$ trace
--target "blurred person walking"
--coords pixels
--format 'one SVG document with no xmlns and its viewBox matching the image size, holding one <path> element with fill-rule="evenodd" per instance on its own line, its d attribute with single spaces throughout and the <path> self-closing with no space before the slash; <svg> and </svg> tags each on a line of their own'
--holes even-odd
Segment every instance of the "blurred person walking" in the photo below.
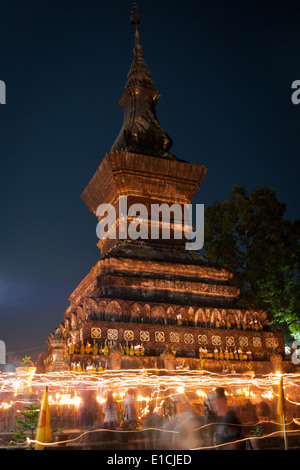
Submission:
<svg viewBox="0 0 300 470">
<path fill-rule="evenodd" d="M 206 446 L 210 446 L 214 445 L 214 439 L 215 431 L 216 427 L 214 423 L 218 422 L 218 416 L 216 412 L 215 412 L 213 408 L 212 401 L 214 400 L 215 394 L 213 393 L 209 393 L 206 398 L 204 402 L 204 414 L 206 425 L 208 425 L 203 428 L 203 433 L 204 441 Z"/>
<path fill-rule="evenodd" d="M 218 421 L 216 424 L 215 440 L 214 445 L 218 446 L 217 449 L 224 450 L 246 450 L 245 441 L 239 442 L 235 442 L 243 439 L 243 435 L 241 423 L 233 409 L 228 406 L 227 399 L 224 388 L 218 387 L 215 391 L 213 398 L 211 400 L 211 405 L 213 410 L 218 416 Z"/>
<path fill-rule="evenodd" d="M 128 389 L 128 390 L 126 398 L 124 399 L 123 406 L 126 413 L 124 422 L 127 427 L 131 430 L 136 429 L 138 418 L 138 414 L 137 407 L 135 401 L 135 393 L 134 389 Z"/>
<path fill-rule="evenodd" d="M 119 411 L 117 402 L 114 400 L 112 391 L 108 391 L 106 404 L 105 402 L 104 407 L 104 416 L 103 427 L 110 429 L 114 429 L 118 426 L 119 422 L 118 417 L 118 411 Z"/>
</svg>

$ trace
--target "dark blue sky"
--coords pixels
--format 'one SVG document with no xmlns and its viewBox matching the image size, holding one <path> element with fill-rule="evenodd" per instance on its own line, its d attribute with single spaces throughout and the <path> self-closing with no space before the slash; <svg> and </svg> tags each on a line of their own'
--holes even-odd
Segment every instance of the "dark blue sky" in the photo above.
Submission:
<svg viewBox="0 0 300 470">
<path fill-rule="evenodd" d="M 63 320 L 63 313 L 68 306 L 68 297 L 99 258 L 95 228 L 97 221 L 82 201 L 80 195 L 114 141 L 122 124 L 123 114 L 118 102 L 123 93 L 134 44 L 134 30 L 129 21 L 131 0 L 1 0 L 0 5 L 0 44 L 1 52 L 0 79 L 6 82 L 8 104 L 0 106 L 1 194 L 0 337 L 6 343 L 8 352 L 45 345 L 48 334 Z M 174 141 L 172 153 L 192 163 L 203 164 L 209 169 L 194 201 L 209 206 L 214 200 L 223 201 L 234 184 L 245 186 L 250 192 L 260 183 L 278 191 L 279 201 L 287 203 L 287 217 L 299 218 L 299 141 L 300 105 L 296 106 L 291 103 L 291 83 L 300 78 L 299 44 L 300 40 L 300 3 L 296 0 L 252 0 L 226 1 L 138 0 L 138 5 L 143 18 L 140 34 L 145 58 L 156 86 L 162 96 L 157 108 L 158 119 Z"/>
</svg>

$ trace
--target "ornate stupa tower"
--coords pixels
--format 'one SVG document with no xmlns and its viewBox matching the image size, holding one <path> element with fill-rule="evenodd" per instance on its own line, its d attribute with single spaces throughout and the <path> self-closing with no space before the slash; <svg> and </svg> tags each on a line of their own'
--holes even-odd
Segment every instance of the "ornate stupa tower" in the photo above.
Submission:
<svg viewBox="0 0 300 470">
<path fill-rule="evenodd" d="M 88 360 L 111 368 L 178 367 L 200 368 L 199 349 L 204 350 L 205 369 L 222 370 L 222 355 L 231 354 L 229 360 L 238 362 L 238 350 L 245 360 L 262 361 L 268 360 L 275 347 L 284 350 L 283 337 L 266 330 L 267 313 L 243 310 L 235 307 L 239 292 L 232 282 L 232 273 L 215 265 L 196 249 L 187 249 L 182 223 L 174 214 L 171 220 L 170 237 L 164 238 L 161 233 L 167 221 L 159 217 L 155 222 L 148 217 L 140 217 L 139 223 L 151 233 L 151 224 L 156 223 L 159 230 L 159 238 L 131 239 L 127 229 L 134 218 L 129 212 L 120 213 L 120 202 L 126 195 L 128 208 L 140 203 L 151 213 L 152 204 L 179 204 L 182 208 L 190 202 L 197 191 L 206 172 L 204 165 L 191 164 L 171 154 L 172 140 L 159 123 L 156 114 L 156 106 L 160 98 L 143 56 L 139 32 L 141 17 L 134 0 L 130 19 L 135 28 L 135 42 L 132 61 L 123 95 L 119 103 L 124 112 L 123 125 L 109 152 L 105 156 L 81 196 L 88 207 L 101 221 L 104 215 L 97 212 L 100 205 L 109 204 L 115 208 L 116 217 L 107 231 L 116 235 L 100 239 L 98 245 L 102 255 L 69 298 L 71 304 L 64 314 L 64 320 L 48 338 L 49 351 L 42 360 L 47 371 L 68 367 L 73 361 L 82 363 Z M 217 360 L 211 358 L 217 351 L 219 356 Z"/>
</svg>

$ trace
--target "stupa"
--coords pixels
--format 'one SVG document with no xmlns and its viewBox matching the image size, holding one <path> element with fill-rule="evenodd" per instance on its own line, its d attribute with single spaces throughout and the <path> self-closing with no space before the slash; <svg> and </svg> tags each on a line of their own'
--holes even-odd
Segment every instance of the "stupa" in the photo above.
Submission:
<svg viewBox="0 0 300 470">
<path fill-rule="evenodd" d="M 207 171 L 204 166 L 190 163 L 171 154 L 172 140 L 159 123 L 156 114 L 156 108 L 160 95 L 156 89 L 143 56 L 139 31 L 141 17 L 134 0 L 131 12 L 131 22 L 135 28 L 135 42 L 132 61 L 123 95 L 119 103 L 124 111 L 124 121 L 118 136 L 80 197 L 95 215 L 99 206 L 109 204 L 116 209 L 116 218 L 109 230 L 116 232 L 116 236 L 98 240 L 101 257 L 69 297 L 70 305 L 64 313 L 63 321 L 47 339 L 48 351 L 39 361 L 45 371 L 69 369 L 90 371 L 102 369 L 155 368 L 175 369 L 179 368 L 202 369 L 221 371 L 226 367 L 244 371 L 251 369 L 265 371 L 274 364 L 270 359 L 276 359 L 280 366 L 284 351 L 284 340 L 282 332 L 269 331 L 267 312 L 242 309 L 236 306 L 240 293 L 233 283 L 233 276 L 228 270 L 214 264 L 197 249 L 186 249 L 186 237 L 178 238 L 178 222 L 175 216 L 171 221 L 170 237 L 166 239 L 161 234 L 166 221 L 161 218 L 156 221 L 160 230 L 158 239 L 133 239 L 120 233 L 119 226 L 128 227 L 133 218 L 129 215 L 120 214 L 120 199 L 126 196 L 128 206 L 141 203 L 150 210 L 152 204 L 179 204 L 182 208 L 191 202 Z M 139 222 L 150 229 L 151 220 L 146 218 Z"/>
</svg>

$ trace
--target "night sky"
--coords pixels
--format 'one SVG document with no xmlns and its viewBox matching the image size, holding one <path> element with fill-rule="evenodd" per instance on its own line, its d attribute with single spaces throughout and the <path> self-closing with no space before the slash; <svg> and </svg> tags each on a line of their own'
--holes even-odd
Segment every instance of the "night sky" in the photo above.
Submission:
<svg viewBox="0 0 300 470">
<path fill-rule="evenodd" d="M 134 27 L 129 23 L 131 0 L 1 0 L 0 5 L 0 46 L 1 50 L 0 79 L 6 83 L 6 105 L 0 106 L 1 185 L 0 339 L 5 340 L 7 353 L 22 350 L 33 357 L 46 350 L 46 338 L 63 320 L 63 314 L 69 304 L 68 297 L 99 259 L 96 232 L 97 219 L 79 197 L 114 141 L 122 125 L 123 112 L 117 104 L 123 93 L 134 47 Z M 299 218 L 299 141 L 300 107 L 291 102 L 291 83 L 300 78 L 300 2 L 287 0 L 190 1 L 174 0 L 137 0 L 143 21 L 139 31 L 145 59 L 156 87 L 162 96 L 157 108 L 158 120 L 174 141 L 172 153 L 192 163 L 206 165 L 208 171 L 194 202 L 209 206 L 215 201 L 223 201 L 235 184 L 246 187 L 250 192 L 258 185 L 263 184 L 277 191 L 279 200 L 287 204 L 287 218 Z"/>
</svg>

